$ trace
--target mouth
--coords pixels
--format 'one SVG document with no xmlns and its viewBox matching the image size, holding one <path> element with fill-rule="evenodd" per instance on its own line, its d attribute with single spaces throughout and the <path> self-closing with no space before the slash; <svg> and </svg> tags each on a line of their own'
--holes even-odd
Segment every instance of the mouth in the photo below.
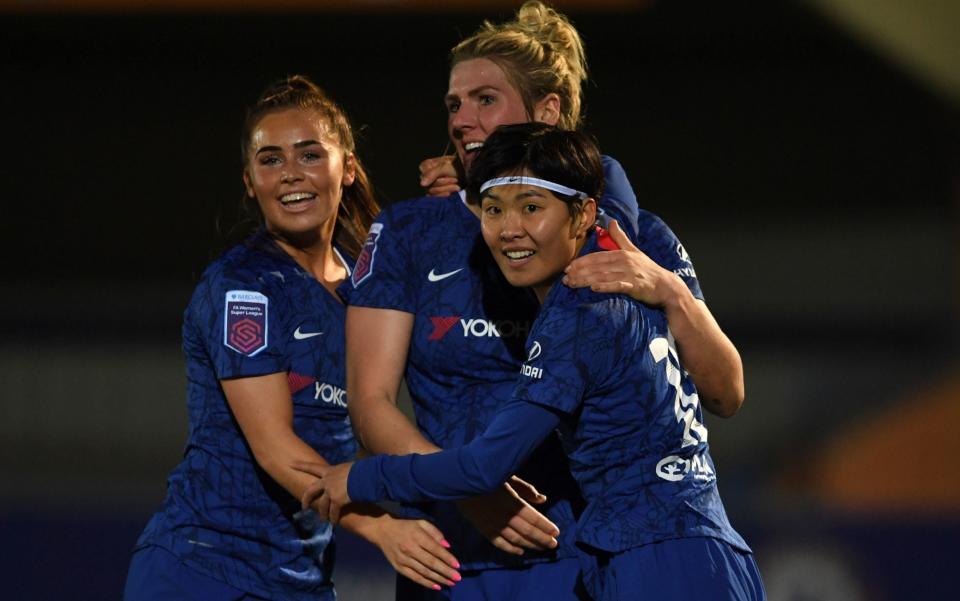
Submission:
<svg viewBox="0 0 960 601">
<path fill-rule="evenodd" d="M 301 206 L 316 198 L 316 194 L 308 192 L 292 192 L 280 196 L 279 201 L 285 207 L 294 207 Z"/>
<path fill-rule="evenodd" d="M 483 146 L 483 142 L 467 142 L 462 145 L 464 156 L 465 158 L 468 157 L 472 158 Z"/>
<path fill-rule="evenodd" d="M 508 260 L 511 265 L 518 265 L 526 262 L 534 256 L 536 252 L 532 250 L 505 250 L 501 252 Z"/>
</svg>

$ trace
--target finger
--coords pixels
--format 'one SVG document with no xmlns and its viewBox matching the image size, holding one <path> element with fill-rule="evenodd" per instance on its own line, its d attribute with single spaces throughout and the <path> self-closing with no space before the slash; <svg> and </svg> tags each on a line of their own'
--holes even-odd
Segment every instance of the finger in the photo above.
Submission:
<svg viewBox="0 0 960 601">
<path fill-rule="evenodd" d="M 317 480 L 305 489 L 301 496 L 301 504 L 302 508 L 310 507 L 325 491 L 324 480 Z"/>
<path fill-rule="evenodd" d="M 422 186 L 426 186 L 442 177 L 456 177 L 456 169 L 452 164 L 452 160 L 447 157 L 441 157 L 425 169 L 420 170 L 421 174 L 420 181 Z"/>
<path fill-rule="evenodd" d="M 518 548 L 540 551 L 552 549 L 555 545 L 548 542 L 542 542 L 532 538 L 524 536 L 517 530 L 509 526 L 505 526 L 500 532 L 500 535 L 505 541 Z"/>
<path fill-rule="evenodd" d="M 504 552 L 515 555 L 523 555 L 525 550 L 511 543 L 502 536 L 499 535 L 492 538 L 488 536 L 487 537 L 494 546 Z"/>
<path fill-rule="evenodd" d="M 612 281 L 596 282 L 589 285 L 592 291 L 600 293 L 617 294 L 627 294 L 635 288 L 632 283 L 624 281 L 616 280 Z"/>
<path fill-rule="evenodd" d="M 442 156 L 440 157 L 431 157 L 423 160 L 419 163 L 418 168 L 421 174 L 423 174 L 428 171 L 435 169 L 437 165 L 443 162 L 447 157 Z"/>
<path fill-rule="evenodd" d="M 528 502 L 537 503 L 542 503 L 547 500 L 547 496 L 538 491 L 535 486 L 516 476 L 512 476 L 508 484 L 520 498 Z"/>
<path fill-rule="evenodd" d="M 435 571 L 445 575 L 448 579 L 455 580 L 459 580 L 459 575 L 457 571 L 460 567 L 460 563 L 448 549 L 450 544 L 441 538 L 438 541 L 432 534 L 425 530 L 422 537 L 416 541 L 423 551 L 420 561 Z"/>
<path fill-rule="evenodd" d="M 429 589 L 437 591 L 441 590 L 441 585 L 424 577 L 414 570 L 406 566 L 400 566 L 397 570 L 400 574 L 414 582 Z"/>
<path fill-rule="evenodd" d="M 330 500 L 328 495 L 324 494 L 312 505 L 317 512 L 319 517 L 322 521 L 330 521 Z"/>
<path fill-rule="evenodd" d="M 297 460 L 291 463 L 291 467 L 295 470 L 309 474 L 319 478 L 323 477 L 329 469 L 330 466 L 314 462 L 310 462 Z"/>
<path fill-rule="evenodd" d="M 609 232 L 611 237 L 620 249 L 625 250 L 638 250 L 620 226 L 616 219 L 610 220 L 608 232 Z"/>
<path fill-rule="evenodd" d="M 436 557 L 426 548 L 419 548 L 410 555 L 405 556 L 411 568 L 423 577 L 441 585 L 452 586 L 462 578 L 458 571 L 443 562 Z"/>
<path fill-rule="evenodd" d="M 525 506 L 510 519 L 509 526 L 521 532 L 524 536 L 531 537 L 536 536 L 538 532 L 551 538 L 558 536 L 560 532 L 559 528 L 551 521 L 536 510 L 529 506 Z"/>
</svg>

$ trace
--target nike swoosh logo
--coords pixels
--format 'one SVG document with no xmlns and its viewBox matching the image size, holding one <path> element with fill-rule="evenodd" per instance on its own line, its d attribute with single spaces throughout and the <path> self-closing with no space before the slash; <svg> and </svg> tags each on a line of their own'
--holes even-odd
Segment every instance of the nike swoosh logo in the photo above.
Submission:
<svg viewBox="0 0 960 601">
<path fill-rule="evenodd" d="M 463 267 L 454 271 L 449 272 L 441 274 L 436 274 L 433 269 L 432 269 L 428 275 L 428 280 L 431 282 L 435 282 L 440 281 L 449 277 L 461 271 L 462 271 Z"/>
<path fill-rule="evenodd" d="M 302 340 L 321 335 L 324 332 L 312 332 L 304 333 L 300 331 L 300 327 L 298 327 L 294 333 L 294 338 L 298 340 Z"/>
</svg>

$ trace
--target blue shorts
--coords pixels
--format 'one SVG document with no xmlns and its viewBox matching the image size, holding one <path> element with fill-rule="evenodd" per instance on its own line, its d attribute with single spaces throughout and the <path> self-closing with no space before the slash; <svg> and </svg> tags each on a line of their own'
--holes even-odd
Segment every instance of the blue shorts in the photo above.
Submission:
<svg viewBox="0 0 960 601">
<path fill-rule="evenodd" d="M 182 563 L 177 556 L 163 548 L 155 545 L 150 545 L 137 550 L 133 554 L 127 577 L 124 593 L 123 601 L 266 601 L 264 598 L 252 595 L 193 570 Z"/>
<path fill-rule="evenodd" d="M 445 587 L 440 591 L 429 590 L 403 577 L 397 577 L 396 601 L 505 601 L 539 599 L 546 599 L 550 601 L 589 601 L 589 597 L 579 583 L 580 563 L 576 557 L 547 562 L 531 564 L 523 568 L 504 568 L 461 572 L 462 580 L 451 587 Z"/>
<path fill-rule="evenodd" d="M 699 601 L 765 601 L 766 597 L 759 572 L 751 554 L 737 549 L 718 539 L 700 537 L 669 540 L 645 545 L 617 553 L 585 553 L 581 556 L 586 587 L 596 601 L 612 601 L 642 599 L 662 601 L 685 601 L 693 598 Z"/>
</svg>

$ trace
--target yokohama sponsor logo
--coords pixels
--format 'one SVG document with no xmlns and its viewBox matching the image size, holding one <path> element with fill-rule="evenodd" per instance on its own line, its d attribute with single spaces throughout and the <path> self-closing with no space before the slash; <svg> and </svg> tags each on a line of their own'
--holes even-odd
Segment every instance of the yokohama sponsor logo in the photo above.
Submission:
<svg viewBox="0 0 960 601">
<path fill-rule="evenodd" d="M 427 340 L 432 341 L 439 340 L 445 336 L 456 323 L 460 320 L 460 316 L 454 316 L 450 317 L 432 317 L 430 318 L 434 328 Z"/>
<path fill-rule="evenodd" d="M 473 318 L 467 319 L 456 316 L 441 316 L 430 318 L 434 328 L 428 338 L 429 342 L 442 339 L 452 331 L 461 332 L 464 337 L 503 337 L 507 338 L 526 337 L 530 329 L 530 322 L 505 320 L 494 322 L 489 320 Z M 459 323 L 460 328 L 453 328 Z"/>
</svg>

